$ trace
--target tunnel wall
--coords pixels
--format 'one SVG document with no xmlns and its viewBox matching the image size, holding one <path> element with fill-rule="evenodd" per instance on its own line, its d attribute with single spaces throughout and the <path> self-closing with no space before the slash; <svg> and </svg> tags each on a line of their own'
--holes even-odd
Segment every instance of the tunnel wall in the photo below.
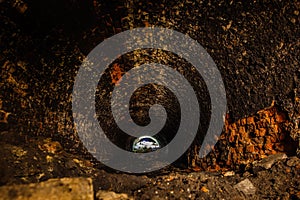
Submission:
<svg viewBox="0 0 300 200">
<path fill-rule="evenodd" d="M 196 156 L 201 144 L 196 141 L 182 160 L 190 166 L 201 166 L 205 168 L 231 167 L 281 151 L 297 154 L 294 145 L 299 145 L 299 87 L 300 81 L 299 60 L 299 3 L 295 1 L 288 2 L 280 1 L 273 3 L 262 1 L 248 2 L 236 1 L 228 3 L 222 1 L 216 4 L 209 1 L 177 2 L 148 2 L 128 1 L 122 2 L 62 1 L 57 2 L 49 1 L 11 1 L 5 0 L 0 2 L 2 31 L 1 36 L 1 80 L 0 109 L 11 114 L 13 119 L 10 125 L 2 123 L 3 129 L 16 128 L 21 134 L 50 136 L 64 142 L 65 147 L 73 151 L 80 145 L 72 123 L 71 101 L 72 85 L 82 60 L 95 45 L 116 33 L 136 27 L 151 26 L 160 26 L 174 29 L 187 34 L 201 44 L 214 59 L 222 75 L 226 90 L 228 109 L 224 130 L 214 151 L 205 160 L 198 160 Z"/>
</svg>

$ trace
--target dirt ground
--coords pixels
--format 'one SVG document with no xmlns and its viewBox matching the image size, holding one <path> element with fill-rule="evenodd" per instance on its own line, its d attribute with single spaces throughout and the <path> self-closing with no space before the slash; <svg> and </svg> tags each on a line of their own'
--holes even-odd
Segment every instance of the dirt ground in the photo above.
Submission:
<svg viewBox="0 0 300 200">
<path fill-rule="evenodd" d="M 260 162 L 251 163 L 245 170 L 236 172 L 232 171 L 223 171 L 213 172 L 197 171 L 190 169 L 182 169 L 172 166 L 150 174 L 138 175 L 133 175 L 109 171 L 101 169 L 91 161 L 86 159 L 82 156 L 71 154 L 64 151 L 61 144 L 57 141 L 42 137 L 28 138 L 13 132 L 3 131 L 0 135 L 0 154 L 6 156 L 1 156 L 0 161 L 1 185 L 9 185 L 35 183 L 47 180 L 52 178 L 73 177 L 91 177 L 93 180 L 93 185 L 95 194 L 100 190 L 104 190 L 113 191 L 117 193 L 124 193 L 135 199 L 300 199 L 300 159 L 296 157 L 288 157 L 284 154 L 276 154 L 266 158 Z"/>
<path fill-rule="evenodd" d="M 120 193 L 126 193 L 136 199 L 300 199 L 300 162 L 299 158 L 300 126 L 300 74 L 299 21 L 300 1 L 276 1 L 272 3 L 264 1 L 220 1 L 216 3 L 209 1 L 165 1 L 148 3 L 141 1 L 85 1 L 50 1 L 0 0 L 0 59 L 1 71 L 0 76 L 0 173 L 0 185 L 26 184 L 44 181 L 51 178 L 72 177 L 92 177 L 95 193 L 99 190 L 108 190 Z M 227 95 L 229 132 L 225 130 L 214 151 L 203 160 L 196 160 L 192 150 L 176 163 L 157 172 L 142 175 L 126 174 L 109 169 L 93 159 L 83 146 L 73 129 L 71 97 L 73 83 L 82 61 L 93 48 L 106 38 L 133 27 L 159 26 L 171 28 L 190 35 L 200 43 L 214 59 L 224 79 Z M 259 113 L 268 113 L 273 107 L 277 109 L 273 117 L 261 117 Z M 261 130 L 257 133 L 249 128 L 248 118 Z M 238 132 L 234 135 L 231 126 L 245 131 Z M 236 138 L 241 132 L 245 133 L 245 137 Z M 272 133 L 274 122 L 277 131 Z M 195 152 L 199 146 L 195 143 Z"/>
</svg>

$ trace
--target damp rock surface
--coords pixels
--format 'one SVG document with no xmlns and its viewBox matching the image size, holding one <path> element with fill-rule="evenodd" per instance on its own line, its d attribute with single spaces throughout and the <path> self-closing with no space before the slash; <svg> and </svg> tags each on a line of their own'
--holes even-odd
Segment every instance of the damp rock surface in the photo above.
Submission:
<svg viewBox="0 0 300 200">
<path fill-rule="evenodd" d="M 136 199 L 277 199 L 299 199 L 300 111 L 299 30 L 299 16 L 300 4 L 296 1 L 277 1 L 270 3 L 263 1 L 220 1 L 216 3 L 209 1 L 140 1 L 134 0 L 122 1 L 87 1 L 67 0 L 57 1 L 1 0 L 0 5 L 0 52 L 0 155 L 5 155 L 0 157 L 0 185 L 4 187 L 42 182 L 53 178 L 76 177 L 90 177 L 93 181 L 94 195 L 99 191 L 109 191 L 111 196 L 124 193 Z M 83 146 L 75 130 L 72 114 L 72 92 L 74 81 L 83 60 L 93 48 L 105 39 L 117 33 L 137 27 L 159 26 L 173 29 L 188 35 L 199 42 L 212 57 L 221 73 L 225 84 L 228 108 L 224 129 L 213 151 L 202 159 L 197 158 L 203 136 L 200 131 L 196 140 L 182 158 L 175 164 L 152 174 L 142 175 L 125 174 L 111 169 L 96 161 Z M 187 76 L 202 97 L 205 92 L 203 81 L 192 72 L 192 68 L 183 64 L 180 58 L 172 62 L 174 55 L 161 51 L 137 51 L 116 60 L 106 72 L 99 86 L 100 105 L 99 114 L 110 138 L 120 146 L 132 148 L 131 140 L 119 130 L 115 126 L 109 112 L 110 101 L 100 98 L 109 96 L 111 90 L 127 70 L 143 61 L 153 60 L 170 65 Z M 139 124 L 144 125 L 150 122 L 147 114 L 148 106 L 161 101 L 170 111 L 172 119 L 166 132 L 171 133 L 178 126 L 178 108 L 167 90 L 154 85 L 138 91 L 133 100 L 133 118 Z M 209 101 L 203 97 L 203 124 L 204 132 L 209 122 Z M 147 97 L 138 102 L 144 91 L 156 95 L 158 99 Z M 250 190 L 243 188 L 245 180 L 252 184 Z M 136 109 L 135 105 L 143 105 L 142 109 Z M 169 141 L 173 135 L 167 135 Z"/>
</svg>

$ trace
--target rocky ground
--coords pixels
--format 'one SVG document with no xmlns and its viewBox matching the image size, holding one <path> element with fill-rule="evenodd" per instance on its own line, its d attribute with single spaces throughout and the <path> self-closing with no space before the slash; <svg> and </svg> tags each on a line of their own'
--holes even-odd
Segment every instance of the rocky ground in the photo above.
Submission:
<svg viewBox="0 0 300 200">
<path fill-rule="evenodd" d="M 277 1 L 273 3 L 262 1 L 235 1 L 214 3 L 210 1 L 161 2 L 125 1 L 88 1 L 84 3 L 75 0 L 55 1 L 0 0 L 0 66 L 0 156 L 0 199 L 14 199 L 19 195 L 32 196 L 36 188 L 70 185 L 79 179 L 59 179 L 69 177 L 82 177 L 82 183 L 93 195 L 87 194 L 87 198 L 109 199 L 111 195 L 115 198 L 156 199 L 300 199 L 300 162 L 299 158 L 300 126 L 300 116 L 299 19 L 300 2 L 296 1 Z M 106 167 L 92 158 L 83 146 L 74 130 L 71 105 L 72 86 L 82 61 L 93 48 L 106 38 L 125 30 L 146 26 L 161 26 L 171 28 L 190 35 L 200 43 L 214 59 L 223 77 L 227 94 L 228 108 L 224 129 L 214 150 L 204 159 L 198 159 L 197 155 L 201 142 L 197 140 L 185 155 L 173 165 L 152 174 L 136 175 L 120 173 Z M 115 83 L 114 77 L 123 73 L 125 59 L 120 65 L 121 69 L 114 67 L 107 72 L 105 87 L 112 87 Z M 173 57 L 166 53 L 162 53 L 155 59 L 164 61 Z M 18 187 L 13 185 L 36 183 L 44 184 Z M 109 133 L 114 140 L 115 132 L 111 129 Z M 133 60 L 138 53 L 126 57 Z M 67 195 L 73 191 L 67 191 L 63 188 Z"/>
<path fill-rule="evenodd" d="M 197 171 L 190 169 L 180 169 L 171 166 L 151 174 L 139 175 L 134 175 L 105 171 L 82 156 L 70 154 L 66 152 L 58 141 L 54 141 L 49 138 L 40 137 L 30 138 L 11 132 L 5 131 L 0 133 L 0 151 L 1 155 L 6 155 L 0 158 L 0 177 L 1 175 L 0 199 L 14 199 L 18 197 L 25 199 L 29 194 L 34 199 L 44 199 L 45 197 L 54 199 L 59 197 L 63 199 L 78 199 L 78 195 L 83 199 L 106 199 L 222 199 L 300 199 L 300 159 L 294 156 L 289 158 L 284 154 L 278 154 L 272 155 L 260 161 L 250 163 L 244 171 L 218 171 L 214 172 L 204 171 Z M 32 183 L 42 183 L 41 185 L 21 186 L 17 186 L 20 184 L 29 184 Z M 52 179 L 55 178 L 68 178 L 81 177 L 84 179 Z M 62 188 L 73 188 L 74 190 L 67 190 Z M 57 193 L 65 195 L 57 197 Z M 50 179 L 52 183 L 44 182 Z M 79 184 L 83 184 L 78 188 L 75 187 Z M 51 188 L 51 194 L 47 188 Z"/>
</svg>

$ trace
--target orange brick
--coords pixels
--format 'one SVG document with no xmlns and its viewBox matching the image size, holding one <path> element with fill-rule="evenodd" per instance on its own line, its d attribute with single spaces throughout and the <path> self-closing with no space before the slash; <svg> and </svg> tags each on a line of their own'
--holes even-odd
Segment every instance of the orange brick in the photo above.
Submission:
<svg viewBox="0 0 300 200">
<path fill-rule="evenodd" d="M 267 127 L 267 121 L 265 120 L 261 120 L 256 123 L 256 124 L 258 128 L 262 128 Z"/>
<path fill-rule="evenodd" d="M 272 143 L 273 143 L 277 142 L 277 138 L 276 135 L 273 135 L 269 137 L 271 142 Z"/>
<path fill-rule="evenodd" d="M 263 148 L 263 144 L 257 144 L 258 148 L 261 149 Z"/>
<path fill-rule="evenodd" d="M 246 131 L 244 126 L 240 126 L 242 127 L 239 127 L 239 134 L 243 137 L 247 136 L 246 135 Z"/>
<path fill-rule="evenodd" d="M 222 168 L 217 164 L 215 166 L 215 170 L 218 171 Z"/>
<path fill-rule="evenodd" d="M 269 109 L 265 111 L 265 114 L 266 118 L 269 118 L 272 114 L 271 110 Z"/>
<path fill-rule="evenodd" d="M 264 146 L 266 150 L 272 150 L 273 148 L 273 147 L 272 143 L 266 143 Z"/>
<path fill-rule="evenodd" d="M 276 120 L 275 119 L 273 116 L 271 119 L 270 117 L 271 122 L 270 120 L 270 124 L 274 124 Z"/>
<path fill-rule="evenodd" d="M 263 137 L 264 136 L 266 135 L 266 129 L 264 128 L 260 128 L 258 129 L 259 131 L 259 136 Z"/>
<path fill-rule="evenodd" d="M 270 117 L 269 116 L 269 111 L 267 110 L 262 110 L 258 112 L 259 116 L 262 118 Z"/>
<path fill-rule="evenodd" d="M 233 123 L 228 127 L 232 130 L 237 130 L 237 126 L 236 123 Z"/>
<path fill-rule="evenodd" d="M 275 143 L 274 145 L 276 150 L 283 152 L 284 150 L 284 145 L 283 145 L 280 143 Z"/>
<path fill-rule="evenodd" d="M 274 116 L 275 112 L 276 112 L 276 108 L 274 107 L 273 107 L 269 109 L 269 116 Z"/>
<path fill-rule="evenodd" d="M 247 124 L 254 124 L 255 123 L 254 118 L 255 117 L 248 117 L 247 120 Z"/>
<path fill-rule="evenodd" d="M 247 137 L 244 139 L 246 144 L 250 144 L 252 142 L 251 138 Z"/>
<path fill-rule="evenodd" d="M 231 165 L 231 153 L 230 148 L 228 154 L 227 158 L 226 165 Z"/>
<path fill-rule="evenodd" d="M 230 129 L 230 128 L 228 124 L 227 125 L 225 121 L 225 127 L 224 125 L 225 129 L 225 132 L 228 133 Z"/>
<path fill-rule="evenodd" d="M 274 133 L 278 133 L 279 132 L 279 128 L 277 124 L 273 124 L 275 125 L 271 125 L 270 128 L 273 134 Z"/>
<path fill-rule="evenodd" d="M 226 162 L 226 165 L 229 166 L 231 165 L 231 159 L 229 155 L 228 158 Z"/>
<path fill-rule="evenodd" d="M 276 113 L 276 117 L 274 118 L 276 118 L 276 122 L 280 123 L 285 121 L 285 117 L 286 118 L 284 113 Z"/>
<path fill-rule="evenodd" d="M 243 153 L 243 146 L 239 146 L 238 148 L 238 152 L 241 153 Z"/>
<path fill-rule="evenodd" d="M 229 137 L 229 142 L 233 142 L 235 140 L 235 136 L 236 134 L 234 130 L 232 130 Z"/>
<path fill-rule="evenodd" d="M 267 118 L 265 118 L 261 120 L 262 124 L 263 127 L 267 127 L 270 123 L 270 121 L 271 121 L 269 117 Z"/>
<path fill-rule="evenodd" d="M 246 125 L 247 124 L 247 120 L 248 119 L 244 118 L 240 120 L 241 125 Z"/>
<path fill-rule="evenodd" d="M 270 153 L 271 155 L 279 153 L 275 150 L 273 149 L 272 149 Z"/>
<path fill-rule="evenodd" d="M 254 145 L 249 145 L 246 147 L 246 151 L 251 153 L 254 152 L 255 148 L 254 149 Z"/>
<path fill-rule="evenodd" d="M 260 132 L 259 129 L 255 129 L 254 133 L 256 136 L 260 136 Z"/>
<path fill-rule="evenodd" d="M 272 118 L 268 117 L 265 119 L 266 123 L 270 124 L 271 123 L 271 119 Z"/>
<path fill-rule="evenodd" d="M 233 162 L 236 162 L 237 160 L 237 154 L 234 150 L 232 153 L 232 158 Z"/>
</svg>

